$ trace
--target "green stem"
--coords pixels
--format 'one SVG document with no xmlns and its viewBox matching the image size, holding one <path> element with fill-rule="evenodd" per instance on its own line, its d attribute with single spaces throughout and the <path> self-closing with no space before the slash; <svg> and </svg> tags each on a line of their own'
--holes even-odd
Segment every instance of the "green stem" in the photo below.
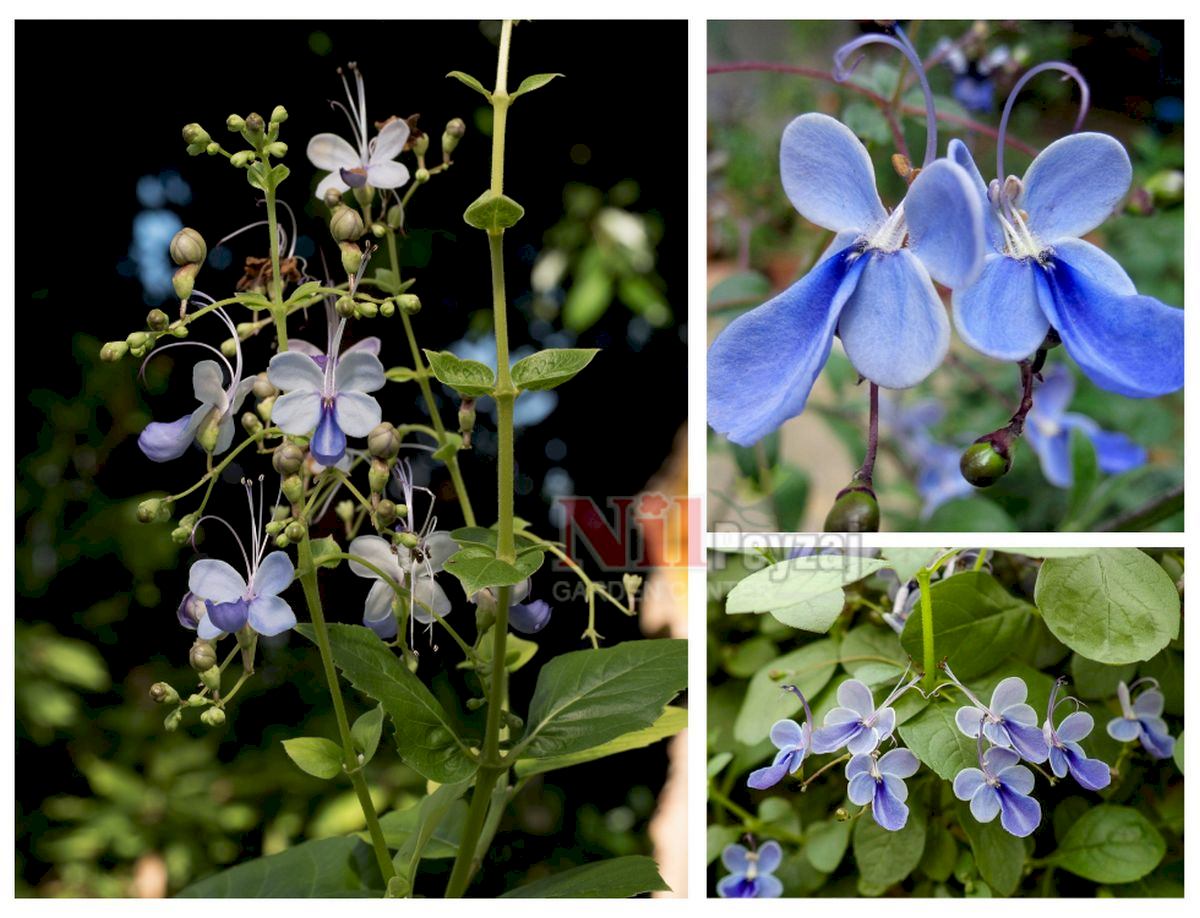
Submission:
<svg viewBox="0 0 1200 918">
<path fill-rule="evenodd" d="M 936 679 L 936 662 L 932 600 L 930 593 L 931 570 L 922 567 L 915 575 L 920 592 L 924 668 L 923 685 L 926 692 L 932 690 Z"/>
<path fill-rule="evenodd" d="M 351 779 L 367 824 L 377 862 L 385 885 L 396 876 L 389 852 L 367 784 L 354 749 L 350 727 L 341 693 L 318 588 L 316 570 L 307 533 L 297 546 L 301 583 L 310 615 L 334 709 L 343 752 L 344 766 Z"/>
<path fill-rule="evenodd" d="M 279 241 L 277 223 L 275 189 L 273 181 L 268 177 L 264 193 L 270 239 L 270 255 L 272 268 L 271 291 L 271 315 L 275 324 L 279 352 L 287 351 L 287 310 L 282 301 L 282 281 L 280 273 Z M 264 160 L 264 168 L 268 164 Z"/>
</svg>

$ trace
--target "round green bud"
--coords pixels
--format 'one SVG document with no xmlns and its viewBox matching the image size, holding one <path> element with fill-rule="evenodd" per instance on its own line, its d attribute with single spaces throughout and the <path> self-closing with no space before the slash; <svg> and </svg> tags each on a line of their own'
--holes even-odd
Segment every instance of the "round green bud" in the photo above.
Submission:
<svg viewBox="0 0 1200 918">
<path fill-rule="evenodd" d="M 262 423 L 258 416 L 253 412 L 247 411 L 242 414 L 240 420 L 243 429 L 250 435 L 254 435 L 262 431 L 263 427 Z"/>
<path fill-rule="evenodd" d="M 173 732 L 177 730 L 182 721 L 182 710 L 177 708 L 168 715 L 164 721 L 164 729 L 169 732 Z"/>
<path fill-rule="evenodd" d="M 412 142 L 412 150 L 416 156 L 423 157 L 427 152 L 429 145 L 429 139 L 427 134 L 422 133 L 419 137 L 415 138 Z"/>
<path fill-rule="evenodd" d="M 157 703 L 162 704 L 176 704 L 179 700 L 179 695 L 173 687 L 164 682 L 158 682 L 151 686 L 149 693 L 151 698 Z"/>
<path fill-rule="evenodd" d="M 424 184 L 429 180 L 430 176 L 428 169 L 422 167 L 417 169 L 414 175 L 414 178 L 417 184 Z"/>
<path fill-rule="evenodd" d="M 396 517 L 396 506 L 393 501 L 386 499 L 381 499 L 376 509 L 376 516 L 379 522 L 384 525 L 388 525 L 394 521 Z"/>
<path fill-rule="evenodd" d="M 293 520 L 286 525 L 285 534 L 291 542 L 299 542 L 305 537 L 306 530 L 303 524 L 298 520 Z"/>
<path fill-rule="evenodd" d="M 286 525 L 286 522 L 281 520 L 274 520 L 266 524 L 265 530 L 270 536 L 275 536 L 282 532 Z"/>
<path fill-rule="evenodd" d="M 330 219 L 329 228 L 334 240 L 340 243 L 355 241 L 363 235 L 364 226 L 362 218 L 358 211 L 345 205 L 340 205 L 333 212 Z"/>
<path fill-rule="evenodd" d="M 126 340 L 126 344 L 131 348 L 136 348 L 145 346 L 149 340 L 147 333 L 138 331 L 130 334 Z"/>
<path fill-rule="evenodd" d="M 476 610 L 476 617 L 477 633 L 481 634 L 494 625 L 495 621 L 495 600 L 493 595 L 491 605 L 477 603 Z M 477 596 L 483 596 L 487 591 L 481 591 Z"/>
<path fill-rule="evenodd" d="M 272 457 L 272 464 L 276 471 L 285 476 L 295 476 L 303 466 L 304 450 L 292 442 L 285 442 L 276 448 Z"/>
<path fill-rule="evenodd" d="M 369 301 L 356 302 L 356 314 L 362 318 L 375 318 L 378 314 L 378 305 Z"/>
<path fill-rule="evenodd" d="M 217 727 L 223 725 L 226 720 L 226 716 L 223 710 L 218 707 L 211 707 L 202 713 L 200 718 L 203 723 L 211 727 Z"/>
<path fill-rule="evenodd" d="M 390 475 L 387 464 L 381 459 L 376 458 L 371 460 L 371 463 L 368 475 L 369 486 L 372 493 L 377 494 L 383 493 L 386 488 Z"/>
<path fill-rule="evenodd" d="M 466 128 L 464 121 L 459 118 L 455 118 L 447 123 L 442 136 L 442 149 L 444 158 L 447 162 L 451 154 L 453 153 L 462 137 L 464 136 Z"/>
<path fill-rule="evenodd" d="M 275 141 L 268 145 L 266 150 L 269 155 L 278 159 L 286 156 L 288 151 L 288 145 L 283 142 Z"/>
<path fill-rule="evenodd" d="M 486 699 L 477 697 L 474 697 L 467 699 L 466 704 L 467 709 L 472 711 L 481 709 L 486 703 Z"/>
<path fill-rule="evenodd" d="M 148 327 L 155 331 L 164 331 L 170 323 L 170 320 L 166 313 L 159 309 L 154 309 L 149 312 L 146 319 Z"/>
<path fill-rule="evenodd" d="M 341 263 L 346 274 L 351 277 L 357 274 L 362 262 L 363 255 L 361 250 L 353 243 L 348 241 L 340 242 L 341 256 Z"/>
<path fill-rule="evenodd" d="M 964 452 L 960 460 L 960 471 L 968 483 L 979 488 L 985 488 L 997 483 L 1011 468 L 1011 453 L 1001 451 L 993 441 L 986 439 L 981 439 L 969 446 Z"/>
<path fill-rule="evenodd" d="M 331 211 L 341 205 L 342 197 L 340 190 L 333 188 L 328 188 L 324 194 L 323 199 L 325 204 Z"/>
<path fill-rule="evenodd" d="M 390 298 L 379 305 L 379 314 L 385 318 L 389 318 L 395 314 L 395 304 Z"/>
<path fill-rule="evenodd" d="M 246 116 L 244 123 L 244 134 L 257 137 L 264 133 L 266 126 L 265 122 L 261 115 L 253 112 Z"/>
<path fill-rule="evenodd" d="M 278 395 L 279 391 L 270 381 L 265 371 L 257 374 L 254 380 L 252 391 L 256 398 L 263 399 Z"/>
<path fill-rule="evenodd" d="M 390 459 L 395 457 L 399 452 L 402 440 L 400 434 L 391 422 L 382 422 L 372 429 L 367 438 L 368 449 L 371 456 L 381 459 Z"/>
<path fill-rule="evenodd" d="M 204 673 L 216 666 L 217 660 L 215 648 L 209 640 L 197 639 L 192 646 L 189 652 L 189 664 L 193 670 Z"/>
<path fill-rule="evenodd" d="M 476 419 L 476 414 L 475 399 L 465 398 L 461 402 L 458 414 L 459 428 L 459 432 L 463 434 L 469 434 L 474 430 Z"/>
<path fill-rule="evenodd" d="M 356 506 L 353 501 L 347 499 L 338 502 L 335 507 L 335 514 L 343 521 L 348 523 L 352 521 L 356 510 Z"/>
<path fill-rule="evenodd" d="M 414 294 L 409 294 L 405 293 L 395 297 L 396 304 L 404 314 L 411 316 L 417 315 L 421 310 L 421 303 L 419 298 Z"/>
<path fill-rule="evenodd" d="M 127 342 L 121 341 L 112 341 L 107 343 L 101 348 L 100 355 L 101 360 L 105 362 L 118 362 L 129 350 L 129 346 Z"/>
<path fill-rule="evenodd" d="M 221 150 L 220 144 L 214 142 L 207 145 L 206 150 L 209 156 L 213 156 L 219 154 Z"/>
<path fill-rule="evenodd" d="M 1162 207 L 1168 207 L 1181 203 L 1184 198 L 1184 176 L 1182 171 L 1172 169 L 1158 172 L 1149 179 L 1144 186 L 1155 206 Z"/>
<path fill-rule="evenodd" d="M 158 521 L 163 510 L 164 503 L 169 507 L 169 503 L 157 498 L 150 498 L 139 503 L 136 514 L 139 522 L 144 523 L 152 523 Z"/>
<path fill-rule="evenodd" d="M 182 323 L 173 325 L 168 328 L 169 333 L 176 339 L 182 339 L 188 337 L 189 334 L 188 327 Z"/>
<path fill-rule="evenodd" d="M 407 548 L 412 549 L 418 548 L 419 540 L 415 533 L 405 531 L 407 532 L 398 533 L 398 539 L 399 543 Z"/>
<path fill-rule="evenodd" d="M 245 341 L 254 334 L 256 328 L 255 323 L 249 322 L 245 322 L 236 324 L 236 332 L 239 340 Z"/>
<path fill-rule="evenodd" d="M 387 234 L 387 228 L 385 224 L 378 221 L 372 223 L 370 228 L 371 232 L 376 238 L 381 239 Z"/>
<path fill-rule="evenodd" d="M 226 121 L 227 128 L 230 132 L 237 133 L 245 129 L 246 123 L 244 119 L 240 116 L 235 114 L 231 114 Z"/>
<path fill-rule="evenodd" d="M 202 263 L 206 260 L 207 250 L 205 241 L 199 232 L 189 227 L 184 227 L 175 234 L 171 241 L 169 248 L 170 256 L 177 266 Z"/>
<path fill-rule="evenodd" d="M 210 135 L 197 123 L 189 123 L 182 128 L 182 136 L 185 142 L 190 145 L 201 145 L 205 147 L 212 142 Z"/>
<path fill-rule="evenodd" d="M 352 189 L 353 196 L 360 206 L 365 208 L 372 203 L 375 195 L 375 188 L 368 184 L 358 188 Z"/>
<path fill-rule="evenodd" d="M 880 514 L 878 502 L 873 491 L 861 484 L 840 491 L 825 520 L 824 532 L 875 532 L 879 530 Z"/>
<path fill-rule="evenodd" d="M 220 348 L 223 355 L 228 358 L 235 358 L 238 350 L 238 341 L 234 338 L 227 338 L 221 343 Z"/>
<path fill-rule="evenodd" d="M 394 230 L 402 228 L 404 223 L 404 210 L 401 204 L 397 203 L 392 205 L 388 210 L 386 216 L 387 225 Z"/>
<path fill-rule="evenodd" d="M 352 297 L 348 296 L 342 296 L 337 301 L 335 307 L 337 314 L 345 319 L 354 316 L 356 308 L 356 304 Z"/>
<path fill-rule="evenodd" d="M 182 526 L 172 530 L 171 537 L 172 541 L 178 545 L 182 545 L 186 544 L 191 534 L 191 530 Z"/>
<path fill-rule="evenodd" d="M 254 151 L 248 150 L 243 150 L 233 154 L 230 158 L 230 164 L 236 168 L 244 168 L 251 164 L 255 159 L 255 155 Z"/>
<path fill-rule="evenodd" d="M 303 482 L 299 475 L 295 474 L 291 474 L 283 480 L 282 485 L 283 494 L 290 503 L 297 503 L 302 499 L 303 493 Z"/>
<path fill-rule="evenodd" d="M 286 534 L 281 534 L 276 537 L 275 542 L 276 547 L 280 549 L 285 549 L 289 546 L 290 542 Z"/>
<path fill-rule="evenodd" d="M 193 693 L 188 698 L 185 703 L 188 707 L 196 708 L 205 706 L 210 703 L 208 698 L 198 693 Z"/>
<path fill-rule="evenodd" d="M 281 105 L 276 105 L 271 113 L 270 120 L 272 124 L 281 124 L 287 121 L 288 113 L 285 107 Z"/>
<path fill-rule="evenodd" d="M 181 301 L 185 301 L 191 296 L 194 286 L 194 282 L 200 268 L 200 263 L 182 265 L 177 269 L 172 277 L 172 284 L 176 295 Z"/>
<path fill-rule="evenodd" d="M 524 727 L 524 720 L 519 716 L 508 711 L 503 711 L 502 715 L 505 722 L 510 729 L 519 730 Z"/>
</svg>

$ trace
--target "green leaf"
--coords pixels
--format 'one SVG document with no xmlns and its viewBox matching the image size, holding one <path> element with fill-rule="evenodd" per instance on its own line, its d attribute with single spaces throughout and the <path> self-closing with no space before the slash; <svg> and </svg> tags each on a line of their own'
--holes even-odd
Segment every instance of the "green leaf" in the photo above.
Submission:
<svg viewBox="0 0 1200 918">
<path fill-rule="evenodd" d="M 824 873 L 832 873 L 839 866 L 849 844 L 852 825 L 849 821 L 828 820 L 812 824 L 807 828 L 804 854 L 813 867 Z"/>
<path fill-rule="evenodd" d="M 335 664 L 355 688 L 380 702 L 394 724 L 399 755 L 412 767 L 427 779 L 443 783 L 465 780 L 475 773 L 477 767 L 445 711 L 429 690 L 370 630 L 360 626 L 331 624 L 328 629 Z M 295 629 L 310 640 L 316 640 L 311 625 L 300 625 Z"/>
<path fill-rule="evenodd" d="M 320 281 L 310 281 L 299 285 L 295 288 L 287 299 L 285 305 L 291 305 L 309 297 L 315 294 L 317 290 L 321 289 L 325 285 Z"/>
<path fill-rule="evenodd" d="M 1031 626 L 1033 606 L 1011 594 L 988 573 L 971 571 L 958 574 L 933 584 L 929 590 L 933 614 L 935 645 L 938 660 L 945 658 L 959 679 L 971 679 L 990 671 L 1014 651 Z M 923 652 L 923 623 L 919 609 L 914 609 L 907 621 L 901 636 L 902 647 L 915 659 L 921 659 Z"/>
<path fill-rule="evenodd" d="M 842 122 L 865 142 L 885 144 L 890 142 L 892 136 L 886 119 L 875 105 L 856 101 L 848 104 L 843 111 Z"/>
<path fill-rule="evenodd" d="M 706 846 L 707 864 L 711 865 L 721 854 L 723 850 L 727 845 L 738 842 L 742 832 L 738 826 L 727 826 L 709 825 L 706 831 Z"/>
<path fill-rule="evenodd" d="M 780 531 L 789 532 L 799 529 L 807 502 L 810 484 L 809 475 L 800 468 L 789 463 L 783 463 L 770 474 L 770 496 L 772 508 Z"/>
<path fill-rule="evenodd" d="M 467 802 L 459 800 L 457 805 L 452 805 L 428 835 L 420 856 L 426 859 L 452 858 L 456 856 L 467 813 Z M 426 797 L 419 803 L 401 811 L 390 811 L 379 818 L 386 845 L 391 849 L 403 849 L 421 829 L 421 807 L 430 797 Z M 363 831 L 356 834 L 364 841 L 370 842 L 369 832 Z M 443 785 L 440 787 L 455 787 L 460 785 Z"/>
<path fill-rule="evenodd" d="M 503 194 L 497 194 L 489 189 L 468 206 L 464 214 L 464 221 L 473 227 L 492 233 L 498 233 L 516 224 L 524 216 L 524 208 L 514 200 Z"/>
<path fill-rule="evenodd" d="M 452 71 L 447 74 L 447 78 L 453 77 L 462 83 L 478 92 L 486 98 L 490 104 L 492 101 L 492 95 L 477 79 L 461 71 Z"/>
<path fill-rule="evenodd" d="M 1090 809 L 1071 825 L 1056 851 L 1048 859 L 1057 866 L 1093 882 L 1116 884 L 1132 882 L 1146 876 L 1159 864 L 1166 852 L 1166 845 L 1160 833 L 1138 810 L 1130 807 L 1102 804 Z"/>
<path fill-rule="evenodd" d="M 905 745 L 916 755 L 919 760 L 944 780 L 952 781 L 959 771 L 967 767 L 977 767 L 977 743 L 963 735 L 955 724 L 954 715 L 959 705 L 940 702 L 934 702 L 918 715 L 898 728 Z"/>
<path fill-rule="evenodd" d="M 389 369 L 385 372 L 385 376 L 389 381 L 401 383 L 417 380 L 425 375 L 412 368 L 406 367 L 395 367 Z"/>
<path fill-rule="evenodd" d="M 925 530 L 931 532 L 939 531 L 950 532 L 1016 532 L 1019 528 L 1016 523 L 1004 510 L 991 500 L 981 497 L 968 497 L 948 501 L 937 508 L 925 524 Z"/>
<path fill-rule="evenodd" d="M 1095 553 L 1101 550 L 1096 548 L 1023 548 L 1006 548 L 1004 553 L 1013 554 L 1019 554 L 1036 559 L 1057 558 L 1069 558 L 1084 557 Z"/>
<path fill-rule="evenodd" d="M 1101 550 L 1083 558 L 1050 558 L 1043 562 L 1035 588 L 1035 600 L 1050 631 L 1068 647 L 1095 662 L 1115 664 L 1149 660 L 1179 634 L 1180 598 L 1171 577 L 1142 550 L 1127 548 Z"/>
<path fill-rule="evenodd" d="M 687 727 L 687 710 L 679 707 L 667 706 L 655 722 L 648 727 L 627 733 L 601 745 L 570 754 L 518 760 L 514 769 L 518 779 L 595 760 L 623 752 L 647 746 L 676 734 Z"/>
<path fill-rule="evenodd" d="M 1071 529 L 1076 527 L 1071 524 L 1080 517 L 1087 505 L 1095 489 L 1100 477 L 1096 453 L 1090 438 L 1084 431 L 1077 428 L 1070 432 L 1070 449 L 1072 468 L 1072 484 L 1068 494 L 1067 510 L 1060 525 L 1059 529 Z"/>
<path fill-rule="evenodd" d="M 506 656 L 505 660 L 506 668 L 510 673 L 517 671 L 526 664 L 536 655 L 539 645 L 535 642 L 524 639 L 510 633 L 506 640 Z M 478 653 L 481 660 L 487 662 L 491 662 L 493 650 L 493 642 L 489 637 L 480 642 Z M 473 664 L 469 660 L 459 665 L 464 668 L 473 668 Z"/>
<path fill-rule="evenodd" d="M 928 827 L 926 844 L 919 867 L 923 874 L 938 883 L 944 883 L 952 875 L 958 856 L 958 845 L 953 835 L 944 825 L 932 824 Z"/>
<path fill-rule="evenodd" d="M 522 740 L 524 758 L 535 758 L 566 755 L 599 746 L 625 734 L 651 726 L 660 717 L 666 704 L 687 685 L 687 641 L 674 639 L 628 641 L 612 648 L 577 651 L 560 655 L 545 665 L 539 672 L 527 720 L 530 726 Z"/>
<path fill-rule="evenodd" d="M 624 898 L 654 891 L 670 891 L 659 875 L 657 866 L 653 859 L 643 856 L 622 856 L 569 869 L 501 894 L 502 898 Z"/>
<path fill-rule="evenodd" d="M 544 560 L 544 551 L 533 549 L 518 554 L 513 564 L 499 560 L 492 549 L 478 545 L 466 545 L 447 560 L 444 569 L 460 581 L 466 594 L 470 597 L 483 588 L 515 585 L 529 577 L 540 568 Z"/>
<path fill-rule="evenodd" d="M 1083 700 L 1097 700 L 1115 697 L 1118 682 L 1131 683 L 1137 668 L 1136 663 L 1117 666 L 1094 662 L 1078 654 L 1072 654 L 1070 662 L 1071 686 L 1071 694 Z"/>
<path fill-rule="evenodd" d="M 1181 774 L 1184 773 L 1184 751 L 1185 747 L 1184 736 L 1185 731 L 1181 730 L 1177 738 L 1174 746 L 1173 759 Z"/>
<path fill-rule="evenodd" d="M 721 752 L 711 757 L 706 764 L 706 777 L 711 780 L 716 777 L 733 759 L 733 754 L 730 752 Z"/>
<path fill-rule="evenodd" d="M 318 898 L 340 896 L 382 896 L 383 884 L 370 846 L 355 836 L 341 836 L 305 842 L 280 853 L 246 862 L 192 884 L 181 891 L 177 896 L 188 898 Z"/>
<path fill-rule="evenodd" d="M 445 826 L 445 831 L 453 840 L 456 854 L 467 818 L 467 806 L 461 799 L 471 782 L 464 781 L 442 785 L 425 797 L 415 809 L 414 831 L 406 839 L 393 859 L 393 863 L 397 871 L 400 889 L 405 896 L 411 891 L 418 864 L 438 829 Z"/>
<path fill-rule="evenodd" d="M 475 398 L 491 394 L 495 385 L 495 376 L 490 367 L 478 361 L 461 359 L 449 351 L 437 352 L 425 348 L 424 352 L 430 365 L 430 370 L 439 381 L 466 397 Z"/>
<path fill-rule="evenodd" d="M 933 561 L 935 557 L 940 554 L 940 550 L 936 549 L 888 547 L 881 550 L 882 557 L 895 572 L 902 585 L 912 579 L 917 571 Z"/>
<path fill-rule="evenodd" d="M 967 804 L 959 804 L 956 809 L 959 815 L 959 821 L 970 843 L 976 865 L 983 879 L 997 892 L 1004 896 L 1011 896 L 1016 890 L 1023 873 L 1027 855 L 1023 841 L 1004 830 L 998 818 L 988 823 L 979 823 L 971 814 Z"/>
<path fill-rule="evenodd" d="M 782 684 L 795 684 L 810 702 L 828 683 L 837 668 L 839 657 L 839 642 L 835 639 L 822 639 L 775 659 L 758 671 L 751 680 L 734 723 L 734 738 L 745 745 L 752 746 L 766 739 L 771 726 L 778 720 L 795 715 L 803 707 L 795 694 L 781 689 Z M 779 678 L 772 679 L 772 674 L 779 674 Z"/>
<path fill-rule="evenodd" d="M 903 880 L 916 868 L 922 857 L 925 842 L 926 824 L 922 813 L 914 807 L 910 812 L 907 822 L 903 828 L 894 832 L 883 829 L 867 814 L 857 819 L 853 834 L 853 850 L 861 878 L 873 889 L 882 891 Z"/>
<path fill-rule="evenodd" d="M 613 296 L 613 279 L 601 257 L 590 260 L 585 255 L 580 261 L 580 268 L 576 270 L 573 281 L 566 294 L 562 312 L 563 322 L 566 328 L 578 334 L 588 329 L 597 322 L 609 307 Z"/>
<path fill-rule="evenodd" d="M 286 753 L 301 770 L 317 778 L 330 779 L 342 773 L 343 769 L 342 750 L 338 745 L 327 739 L 314 737 L 301 737 L 282 741 Z"/>
<path fill-rule="evenodd" d="M 376 752 L 381 738 L 384 712 L 381 704 L 357 718 L 351 728 L 351 734 L 354 747 L 358 753 L 362 755 L 364 764 L 372 760 Z"/>
<path fill-rule="evenodd" d="M 843 668 L 855 678 L 871 686 L 898 679 L 906 669 L 907 655 L 901 646 L 899 637 L 892 629 L 868 622 L 857 626 L 848 631 L 842 640 L 840 656 Z"/>
<path fill-rule="evenodd" d="M 735 585 L 727 597 L 725 610 L 727 614 L 770 612 L 776 619 L 792 627 L 820 633 L 825 633 L 841 613 L 844 602 L 843 586 L 862 579 L 887 565 L 884 561 L 854 556 L 816 555 L 783 561 L 756 572 Z"/>
<path fill-rule="evenodd" d="M 526 77 L 520 84 L 517 90 L 510 95 L 510 102 L 522 95 L 540 88 L 551 82 L 554 78 L 565 76 L 560 73 L 544 73 Z"/>
<path fill-rule="evenodd" d="M 332 569 L 337 567 L 341 560 L 334 556 L 341 554 L 341 548 L 337 543 L 333 536 L 327 536 L 322 538 L 310 540 L 310 544 L 314 565 L 318 568 Z"/>
<path fill-rule="evenodd" d="M 571 379 L 589 364 L 599 350 L 594 348 L 578 349 L 553 348 L 540 351 L 517 362 L 512 368 L 512 380 L 519 389 L 531 391 L 552 389 Z"/>
</svg>

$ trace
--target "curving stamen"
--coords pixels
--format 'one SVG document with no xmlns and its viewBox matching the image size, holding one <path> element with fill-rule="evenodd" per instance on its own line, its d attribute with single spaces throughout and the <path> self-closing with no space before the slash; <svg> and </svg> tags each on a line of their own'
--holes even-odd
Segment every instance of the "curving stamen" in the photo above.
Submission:
<svg viewBox="0 0 1200 918">
<path fill-rule="evenodd" d="M 349 107 L 335 101 L 330 102 L 331 106 L 341 109 L 350 122 L 353 133 L 359 147 L 361 155 L 365 162 L 367 155 L 367 145 L 365 107 L 365 89 L 362 77 L 355 62 L 350 62 L 346 68 L 355 74 L 358 92 L 357 102 L 352 92 L 344 69 L 339 67 L 337 72 L 342 81 Z"/>
<path fill-rule="evenodd" d="M 937 143 L 937 129 L 936 110 L 933 94 L 927 79 L 923 63 L 902 29 L 897 24 L 893 28 L 896 37 L 878 33 L 863 35 L 839 47 L 834 54 L 833 77 L 839 82 L 847 81 L 864 57 L 860 55 L 848 67 L 845 60 L 861 47 L 872 44 L 884 44 L 901 52 L 909 62 L 918 78 L 925 100 L 927 122 L 926 127 L 926 140 L 923 167 L 927 167 L 936 159 Z"/>
<path fill-rule="evenodd" d="M 234 371 L 223 354 L 220 350 L 204 342 L 196 341 L 177 341 L 155 348 L 143 361 L 138 373 L 138 380 L 144 383 L 144 376 L 146 368 L 151 359 L 171 349 L 184 346 L 197 346 L 211 351 L 224 365 L 228 373 L 232 376 Z"/>
<path fill-rule="evenodd" d="M 262 226 L 269 225 L 269 221 L 265 220 L 255 221 L 245 225 L 221 238 L 213 247 L 214 250 L 228 241 L 249 230 Z M 259 201 L 260 206 L 263 202 Z"/>
<path fill-rule="evenodd" d="M 951 681 L 972 703 L 976 707 L 984 712 L 991 713 L 987 705 L 978 699 L 973 692 L 969 689 L 954 675 L 947 662 L 944 660 L 940 663 L 940 667 L 944 670 Z"/>
<path fill-rule="evenodd" d="M 801 700 L 805 714 L 806 721 L 809 727 L 810 742 L 813 729 L 813 716 L 807 699 L 797 686 L 792 684 L 783 684 L 780 688 L 784 691 L 790 692 L 794 694 Z"/>
<path fill-rule="evenodd" d="M 233 536 L 241 552 L 246 569 L 249 573 L 251 567 L 249 557 L 243 542 L 232 525 L 224 519 L 214 514 L 209 514 L 201 517 L 195 524 L 189 540 L 192 548 L 196 551 L 195 536 L 202 523 L 210 519 L 219 522 L 226 527 Z"/>
<path fill-rule="evenodd" d="M 1160 685 L 1157 679 L 1150 677 L 1142 677 L 1127 685 L 1127 688 L 1132 698 L 1133 690 L 1138 686 L 1144 683 L 1150 683 L 1152 691 L 1160 689 Z"/>
<path fill-rule="evenodd" d="M 1049 70 L 1059 71 L 1067 78 L 1073 79 L 1080 88 L 1080 108 L 1072 133 L 1077 132 L 1081 126 L 1088 110 L 1090 99 L 1090 89 L 1082 74 L 1073 66 L 1062 62 L 1053 61 L 1040 64 L 1027 71 L 1017 82 L 1008 96 L 1002 115 L 997 135 L 997 179 L 1003 183 L 1005 177 L 1004 164 L 1004 154 L 1007 125 L 1017 96 L 1024 87 L 1034 76 Z"/>
</svg>

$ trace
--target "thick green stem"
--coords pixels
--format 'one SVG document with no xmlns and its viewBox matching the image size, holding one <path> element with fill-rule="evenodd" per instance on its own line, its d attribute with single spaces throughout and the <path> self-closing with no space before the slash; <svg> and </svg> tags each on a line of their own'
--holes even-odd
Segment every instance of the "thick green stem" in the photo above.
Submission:
<svg viewBox="0 0 1200 918">
<path fill-rule="evenodd" d="M 268 178 L 266 182 L 267 187 L 264 191 L 270 241 L 270 254 L 272 271 L 271 286 L 271 305 L 270 312 L 275 325 L 278 342 L 278 350 L 282 352 L 287 350 L 287 310 L 282 299 L 282 281 L 280 269 L 280 260 L 275 191 L 273 181 Z"/>
<path fill-rule="evenodd" d="M 924 669 L 923 682 L 924 690 L 928 692 L 935 686 L 937 668 L 936 661 L 932 601 L 930 590 L 931 570 L 924 568 L 917 571 L 915 575 L 920 593 Z"/>
<path fill-rule="evenodd" d="M 341 693 L 322 607 L 310 542 L 307 533 L 297 546 L 301 583 L 312 622 L 334 708 L 343 754 L 345 771 L 349 774 L 367 824 L 377 862 L 385 885 L 396 875 L 385 839 L 353 744 L 350 727 Z"/>
</svg>

